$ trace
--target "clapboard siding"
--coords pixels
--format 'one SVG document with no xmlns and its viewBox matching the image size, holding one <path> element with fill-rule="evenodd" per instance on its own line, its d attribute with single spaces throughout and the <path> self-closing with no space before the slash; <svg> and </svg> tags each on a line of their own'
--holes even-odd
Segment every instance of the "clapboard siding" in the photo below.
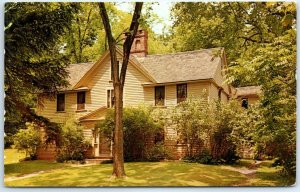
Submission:
<svg viewBox="0 0 300 192">
<path fill-rule="evenodd" d="M 188 97 L 191 98 L 201 98 L 199 97 L 203 98 L 203 96 L 206 100 L 208 95 L 209 97 L 209 87 L 210 89 L 209 85 L 211 84 L 203 82 L 202 82 L 199 82 L 195 83 L 188 83 L 187 85 L 187 89 Z"/>
<path fill-rule="evenodd" d="M 214 79 L 218 86 L 223 88 L 224 91 L 228 94 L 229 94 L 229 87 L 227 83 L 225 83 L 226 79 L 225 78 L 225 72 L 222 68 L 222 64 L 220 62 L 217 66 L 217 69 L 215 74 Z"/>
<path fill-rule="evenodd" d="M 84 107 L 88 110 L 82 111 L 77 111 L 77 93 L 65 93 L 65 111 L 63 112 L 57 112 L 56 109 L 56 105 L 57 101 L 55 96 L 55 98 L 51 98 L 47 97 L 42 98 L 43 102 L 43 106 L 39 106 L 37 112 L 38 114 L 50 119 L 51 121 L 61 123 L 65 122 L 68 118 L 76 118 L 76 119 L 91 112 L 89 109 L 91 105 L 91 99 L 90 92 L 86 92 L 86 107 Z"/>
<path fill-rule="evenodd" d="M 168 106 L 176 106 L 177 104 L 177 90 L 176 85 L 168 85 L 166 86 L 165 87 L 165 91 L 166 95 L 165 98 L 165 105 Z"/>
<path fill-rule="evenodd" d="M 209 100 L 210 102 L 215 101 L 219 99 L 218 94 L 218 89 L 212 82 L 210 85 L 209 98 Z"/>
<path fill-rule="evenodd" d="M 56 99 L 51 100 L 48 98 L 44 98 L 44 108 L 38 107 L 38 114 L 48 118 L 53 121 L 61 123 L 65 122 L 68 118 L 73 117 L 77 119 L 99 108 L 107 105 L 107 89 L 113 89 L 113 86 L 110 75 L 111 75 L 110 66 L 110 58 L 108 57 L 102 64 L 97 67 L 94 75 L 91 81 L 87 82 L 85 86 L 90 87 L 90 91 L 86 92 L 86 104 L 85 111 L 77 112 L 77 93 L 65 93 L 65 112 L 56 112 Z M 126 79 L 124 89 L 124 106 L 136 106 L 146 101 L 144 91 L 142 84 L 150 81 L 140 73 L 134 66 L 129 63 L 127 70 Z"/>
</svg>

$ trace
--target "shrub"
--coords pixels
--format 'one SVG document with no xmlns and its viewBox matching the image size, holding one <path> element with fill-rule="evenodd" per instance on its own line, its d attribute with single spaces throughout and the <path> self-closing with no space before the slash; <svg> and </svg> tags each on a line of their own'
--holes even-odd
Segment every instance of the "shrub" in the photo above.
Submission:
<svg viewBox="0 0 300 192">
<path fill-rule="evenodd" d="M 208 150 L 203 150 L 199 155 L 187 156 L 182 159 L 185 161 L 190 162 L 194 162 L 204 164 L 216 164 L 216 161 L 214 161 Z"/>
<path fill-rule="evenodd" d="M 158 117 L 159 112 L 152 108 L 145 106 L 140 106 L 136 108 L 124 108 L 123 115 L 124 144 L 124 160 L 128 162 L 133 161 L 143 161 L 147 160 L 146 153 L 148 147 L 151 147 L 155 141 L 158 142 L 164 138 L 160 135 L 163 135 L 163 123 Z M 114 128 L 114 112 L 112 109 L 107 112 L 106 118 L 103 122 L 99 122 L 96 126 L 99 130 L 100 134 L 104 134 L 108 138 L 112 139 L 112 132 Z"/>
<path fill-rule="evenodd" d="M 19 149 L 17 150 L 25 151 L 26 155 L 27 158 L 28 154 L 30 159 L 35 159 L 38 146 L 41 144 L 41 136 L 39 131 L 39 127 L 33 123 L 26 122 L 26 129 L 20 129 L 13 138 L 14 142 L 14 148 Z"/>
<path fill-rule="evenodd" d="M 83 126 L 80 126 L 75 120 L 71 118 L 66 121 L 66 122 L 62 127 L 62 139 L 61 144 L 58 150 L 57 160 L 58 162 L 77 161 L 84 162 L 85 157 L 84 154 L 91 146 L 90 142 L 85 139 L 84 137 L 83 130 Z"/>
<path fill-rule="evenodd" d="M 166 149 L 163 143 L 164 142 L 160 142 L 158 143 L 157 143 L 148 149 L 146 149 L 146 155 L 145 160 L 154 162 L 157 161 L 158 161 L 171 158 L 171 154 L 169 150 Z"/>
<path fill-rule="evenodd" d="M 227 103 L 222 103 L 218 101 L 209 103 L 203 99 L 192 98 L 179 104 L 175 109 L 172 115 L 172 119 L 177 128 L 179 135 L 179 139 L 185 142 L 188 147 L 188 151 L 186 159 L 190 161 L 198 162 L 207 164 L 232 163 L 239 159 L 236 152 L 238 138 L 233 136 L 237 126 L 240 126 L 235 123 L 241 121 L 238 114 L 243 113 L 243 109 L 236 103 L 238 102 L 231 101 Z M 202 144 L 203 151 L 198 150 L 200 144 Z"/>
<path fill-rule="evenodd" d="M 7 133 L 4 138 L 4 148 L 6 149 L 11 147 L 14 143 L 14 137 L 11 133 Z"/>
</svg>

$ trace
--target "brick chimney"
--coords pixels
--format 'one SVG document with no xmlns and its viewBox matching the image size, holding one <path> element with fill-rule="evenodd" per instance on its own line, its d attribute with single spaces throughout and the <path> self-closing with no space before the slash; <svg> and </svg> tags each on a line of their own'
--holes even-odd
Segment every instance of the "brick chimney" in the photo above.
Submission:
<svg viewBox="0 0 300 192">
<path fill-rule="evenodd" d="M 138 57 L 146 57 L 146 56 L 148 53 L 148 32 L 146 30 L 138 29 L 137 33 L 133 42 L 131 49 L 131 54 L 133 54 L 137 56 Z"/>
</svg>

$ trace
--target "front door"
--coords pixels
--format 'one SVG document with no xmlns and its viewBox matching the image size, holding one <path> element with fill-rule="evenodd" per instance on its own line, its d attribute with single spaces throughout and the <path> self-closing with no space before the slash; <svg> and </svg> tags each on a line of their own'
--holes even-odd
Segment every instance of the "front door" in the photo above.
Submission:
<svg viewBox="0 0 300 192">
<path fill-rule="evenodd" d="M 104 134 L 100 134 L 99 137 L 99 156 L 102 157 L 111 157 L 112 153 L 111 155 L 111 140 L 103 135 Z"/>
</svg>

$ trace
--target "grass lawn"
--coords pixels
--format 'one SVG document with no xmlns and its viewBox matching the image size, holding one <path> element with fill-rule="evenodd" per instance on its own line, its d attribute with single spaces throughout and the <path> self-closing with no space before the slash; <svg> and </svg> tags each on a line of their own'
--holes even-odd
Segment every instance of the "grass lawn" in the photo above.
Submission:
<svg viewBox="0 0 300 192">
<path fill-rule="evenodd" d="M 277 174 L 277 170 L 269 165 L 272 163 L 269 161 L 262 163 L 257 169 L 257 173 L 246 175 L 237 170 L 248 168 L 246 166 L 252 162 L 251 160 L 243 160 L 240 165 L 232 166 L 203 165 L 194 163 L 188 163 L 176 161 L 168 162 L 142 162 L 126 163 L 125 166 L 127 177 L 126 179 L 111 179 L 112 165 L 110 164 L 93 165 L 80 167 L 73 167 L 68 164 L 63 164 L 44 161 L 32 161 L 8 164 L 5 164 L 5 186 L 27 187 L 38 186 L 88 186 L 92 187 L 103 186 L 281 186 L 293 184 L 291 181 Z M 45 171 L 29 177 L 21 177 L 25 174 L 37 172 L 38 171 Z"/>
</svg>

